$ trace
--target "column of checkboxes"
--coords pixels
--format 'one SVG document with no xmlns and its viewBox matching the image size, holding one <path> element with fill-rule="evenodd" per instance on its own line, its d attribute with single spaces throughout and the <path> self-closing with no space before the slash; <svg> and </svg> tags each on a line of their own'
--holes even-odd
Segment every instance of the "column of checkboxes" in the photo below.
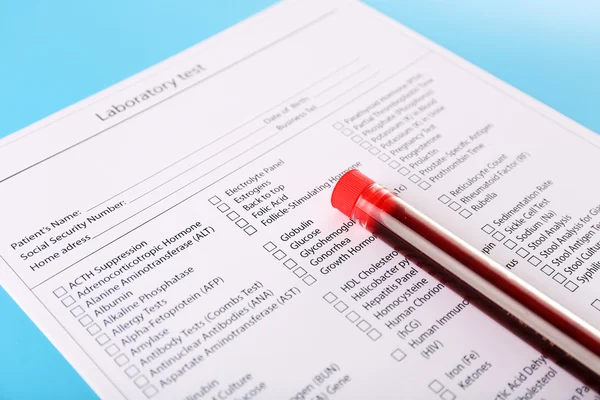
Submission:
<svg viewBox="0 0 600 400">
<path fill-rule="evenodd" d="M 105 351 L 107 355 L 114 359 L 117 365 L 122 367 L 129 363 L 129 358 L 124 354 L 119 354 L 120 350 L 118 346 L 112 342 L 109 336 L 103 332 L 99 325 L 95 323 L 89 315 L 85 314 L 85 310 L 77 304 L 76 300 L 69 294 L 65 288 L 61 286 L 52 292 L 61 302 L 65 307 L 69 308 L 70 313 L 77 318 L 79 322 Z M 149 384 L 148 379 L 142 375 L 136 378 L 139 373 L 139 369 L 134 366 L 130 366 L 125 371 L 130 378 L 135 378 L 134 381 L 139 388 L 142 389 L 148 398 L 154 397 L 158 392 L 154 386 L 148 389 L 146 394 L 146 389 L 143 388 Z"/>
<path fill-rule="evenodd" d="M 362 136 L 346 126 L 341 122 L 337 122 L 333 124 L 333 128 L 339 131 L 344 135 L 350 138 L 355 143 L 359 145 L 370 153 L 375 156 L 379 155 L 378 159 L 388 164 L 392 168 L 404 176 L 411 174 L 410 169 L 401 165 L 400 163 L 394 160 L 390 161 L 390 157 L 387 153 L 382 153 L 378 146 L 372 144 L 368 139 L 364 139 Z M 429 189 L 432 185 L 427 182 L 422 180 L 420 176 L 416 174 L 412 174 L 408 179 L 422 189 L 425 190 Z"/>
<path fill-rule="evenodd" d="M 296 261 L 291 258 L 287 257 L 287 255 L 284 251 L 280 249 L 272 242 L 268 242 L 262 246 L 268 252 L 276 259 L 282 263 L 287 269 L 291 271 L 299 278 L 308 286 L 313 285 L 317 281 L 315 277 L 307 272 L 305 269 L 298 265 Z"/>
<path fill-rule="evenodd" d="M 395 170 L 404 176 L 408 176 L 408 180 L 413 183 L 419 187 L 423 190 L 427 190 L 432 186 L 428 182 L 424 181 L 418 174 L 411 173 L 411 169 L 401 165 L 398 161 L 393 160 L 388 163 L 389 167 Z M 379 158 L 386 163 L 389 159 L 389 156 L 386 155 L 386 158 Z"/>
<path fill-rule="evenodd" d="M 428 190 L 431 186 L 431 184 L 421 178 L 422 177 L 417 174 L 413 174 L 412 175 L 410 170 L 406 167 L 402 167 L 398 170 L 402 175 L 406 176 L 410 174 L 411 174 L 411 175 L 407 178 L 413 183 L 423 190 Z"/>
<path fill-rule="evenodd" d="M 488 224 L 486 224 L 480 229 L 498 241 L 503 243 L 507 248 L 514 251 L 520 257 L 526 260 L 531 265 L 537 268 L 542 263 L 541 259 L 534 255 L 531 255 L 529 251 L 523 247 L 517 247 L 517 243 L 510 239 L 506 239 L 504 234 L 496 230 Z M 569 291 L 574 292 L 579 288 L 579 285 L 571 280 L 568 280 L 564 275 L 559 272 L 556 272 L 554 268 L 546 264 L 539 269 L 547 276 L 552 277 L 553 280 L 562 285 Z"/>
<path fill-rule="evenodd" d="M 69 311 L 78 321 L 90 334 L 90 335 L 94 336 L 101 332 L 101 328 L 97 325 L 89 315 L 85 314 L 85 310 L 81 306 L 77 304 L 76 300 L 69 294 L 65 288 L 62 286 L 53 291 L 53 293 Z"/>
<path fill-rule="evenodd" d="M 517 243 L 510 239 L 506 239 L 506 236 L 501 232 L 495 230 L 491 225 L 487 224 L 480 229 L 484 232 L 489 235 L 497 241 L 503 243 L 505 247 L 511 250 L 515 249 L 517 247 Z M 529 252 L 526 250 L 522 248 L 516 251 L 523 259 Z M 532 260 L 532 265 L 536 260 Z M 527 254 L 523 253 L 527 251 Z M 521 253 L 518 252 L 521 251 Z"/>
<path fill-rule="evenodd" d="M 146 376 L 142 374 L 140 370 L 137 366 L 132 364 L 125 369 L 125 373 L 129 378 L 133 380 L 135 384 L 144 394 L 147 398 L 151 398 L 155 397 L 158 393 L 158 391 L 154 385 L 151 385 L 149 380 Z"/>
<path fill-rule="evenodd" d="M 506 247 L 511 250 L 515 249 L 517 247 L 517 243 L 510 239 L 503 240 L 506 238 L 504 234 L 500 231 L 496 231 L 491 225 L 487 224 L 480 229 L 483 231 L 487 234 L 489 235 L 497 241 L 503 243 L 505 247 Z"/>
<path fill-rule="evenodd" d="M 355 131 L 347 126 L 340 122 L 333 123 L 333 128 L 341 132 L 345 136 L 352 140 L 355 143 L 367 151 L 371 154 L 375 156 L 381 153 L 381 151 L 378 147 L 373 145 L 368 139 L 364 139 L 361 135 L 355 133 Z"/>
<path fill-rule="evenodd" d="M 96 342 L 102 346 L 105 346 L 104 350 L 109 356 L 113 357 L 118 366 L 122 366 L 130 360 L 125 355 L 117 356 L 120 350 L 116 344 L 111 343 L 110 339 L 106 334 L 102 333 L 102 329 L 97 325 L 89 315 L 85 314 L 85 311 L 79 305 L 70 310 L 73 315 L 78 316 L 78 321 L 91 335 L 95 337 Z M 68 307 L 75 304 L 75 300 L 70 296 L 65 296 L 61 301 L 64 305 Z M 62 287 L 53 293 L 58 297 L 57 291 L 60 293 L 67 292 Z"/>
<path fill-rule="evenodd" d="M 382 336 L 381 332 L 374 328 L 372 328 L 370 323 L 364 319 L 362 319 L 360 315 L 354 311 L 350 309 L 348 305 L 343 301 L 338 299 L 338 297 L 333 292 L 329 292 L 323 296 L 323 299 L 339 312 L 345 315 L 346 319 L 352 323 L 361 331 L 365 333 L 371 340 L 376 341 Z"/>
<path fill-rule="evenodd" d="M 353 130 L 347 127 L 341 122 L 337 122 L 333 124 L 334 129 L 336 129 L 346 136 L 350 138 L 353 142 L 360 146 L 371 154 L 378 157 L 379 160 L 386 163 L 390 160 L 390 156 L 386 153 L 382 153 L 378 146 L 372 144 L 368 139 L 364 139 L 360 134 L 356 134 Z M 388 165 L 392 168 L 398 170 L 400 164 L 396 161 L 392 160 Z M 407 175 L 411 171 L 404 167 L 403 167 L 398 171 L 404 175 Z"/>
<path fill-rule="evenodd" d="M 228 219 L 235 223 L 236 226 L 243 230 L 246 234 L 250 236 L 257 232 L 257 229 L 252 225 L 245 219 L 240 216 L 237 212 L 231 209 L 229 205 L 222 201 L 217 195 L 211 197 L 208 201 L 214 206 L 222 213 L 226 215 Z"/>
<path fill-rule="evenodd" d="M 566 276 L 559 272 L 556 272 L 555 268 L 552 267 L 546 264 L 540 269 L 545 275 L 550 277 L 556 282 L 564 287 L 571 292 L 575 292 L 579 287 L 579 285 L 573 281 L 566 278 Z"/>
<path fill-rule="evenodd" d="M 431 184 L 424 180 L 421 180 L 421 177 L 415 174 L 414 174 L 409 177 L 410 181 L 414 183 L 420 188 L 423 190 L 428 190 L 431 186 Z M 406 175 L 411 172 L 405 167 L 403 167 L 399 169 L 400 174 Z M 405 170 L 407 171 L 402 171 Z"/>
<path fill-rule="evenodd" d="M 471 217 L 473 213 L 465 208 L 463 208 L 458 202 L 454 201 L 448 196 L 444 194 L 443 196 L 438 197 L 438 201 L 439 201 L 443 204 L 447 205 L 450 209 L 456 212 L 464 218 L 467 219 Z"/>
<path fill-rule="evenodd" d="M 142 391 L 147 398 L 152 398 L 158 394 L 158 391 L 154 385 L 150 385 L 150 382 L 146 376 L 140 373 L 139 368 L 135 365 L 130 363 L 130 359 L 126 354 L 122 353 L 118 346 L 110 341 L 106 335 L 102 334 L 97 338 L 102 338 L 101 340 L 108 345 L 105 349 L 106 353 L 113 358 L 113 359 L 118 366 L 123 368 L 126 375 L 133 380 L 137 387 L 142 390 Z"/>
<path fill-rule="evenodd" d="M 444 385 L 437 380 L 433 380 L 428 386 L 431 391 L 439 396 L 441 399 L 446 400 L 452 400 L 456 399 L 456 395 L 451 391 L 449 389 L 445 389 Z"/>
</svg>

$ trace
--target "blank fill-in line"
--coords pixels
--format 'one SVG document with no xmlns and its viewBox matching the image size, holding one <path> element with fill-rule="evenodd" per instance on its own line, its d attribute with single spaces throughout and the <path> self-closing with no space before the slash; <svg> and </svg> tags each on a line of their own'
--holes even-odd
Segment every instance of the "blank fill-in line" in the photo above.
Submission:
<svg viewBox="0 0 600 400">
<path fill-rule="evenodd" d="M 211 145 L 228 136 L 278 107 L 286 103 L 297 96 L 324 81 L 330 78 L 341 71 L 357 62 L 360 58 L 355 58 L 355 59 L 343 65 L 332 72 L 289 97 L 275 105 L 255 116 L 221 136 L 206 144 L 158 171 L 107 199 L 106 199 L 90 208 L 86 211 L 88 212 L 102 205 L 120 195 L 136 187 L 154 177 L 188 158 Z"/>
<path fill-rule="evenodd" d="M 368 65 L 367 65 L 345 77 L 338 81 L 334 84 L 330 86 L 318 93 L 314 96 L 316 98 L 324 94 L 351 78 L 363 71 L 369 67 Z"/>
<path fill-rule="evenodd" d="M 118 226 L 142 212 L 160 202 L 175 194 L 189 186 L 204 177 L 210 174 L 218 169 L 250 151 L 272 138 L 280 134 L 280 131 L 278 131 L 273 134 L 269 136 L 247 149 L 238 154 L 232 158 L 225 161 L 214 168 L 173 191 L 139 211 L 130 216 L 107 229 L 96 235 L 91 239 L 95 239 Z"/>
<path fill-rule="evenodd" d="M 22 173 L 42 164 L 47 161 L 67 152 L 109 131 L 113 128 L 142 114 L 165 102 L 182 94 L 202 83 L 231 69 L 241 63 L 250 59 L 268 49 L 276 45 L 333 15 L 336 10 L 334 9 L 320 16 L 298 28 L 288 33 L 260 48 L 248 54 L 208 76 L 157 102 L 140 111 L 137 113 L 125 118 L 111 126 L 104 129 L 92 135 L 46 157 L 28 166 L 5 177 L 0 179 L 0 184 L 13 178 Z"/>
<path fill-rule="evenodd" d="M 320 107 L 326 106 L 340 97 L 355 89 L 357 87 L 361 85 L 367 81 L 373 78 L 379 74 L 379 70 L 377 72 L 362 80 L 345 91 L 340 94 L 339 94 L 323 104 Z"/>
<path fill-rule="evenodd" d="M 333 110 L 313 123 L 286 139 L 252 159 L 193 193 L 179 201 L 114 239 L 110 241 L 61 270 L 48 277 L 31 288 L 32 290 L 74 266 L 133 232 L 159 217 L 174 209 L 209 188 L 218 183 L 269 153 L 275 149 L 296 138 L 345 107 L 362 97 L 376 88 L 392 79 L 402 72 L 421 60 L 431 53 L 427 53 L 378 82 L 368 89 Z M 167 196 L 149 205 L 135 214 L 136 215 L 152 207 L 168 197 Z M 126 218 L 129 219 L 134 216 Z"/>
<path fill-rule="evenodd" d="M 231 145 L 224 148 L 190 167 L 189 168 L 174 176 L 164 182 L 132 200 L 128 203 L 132 203 L 142 198 L 158 189 L 195 168 L 207 161 L 228 150 L 244 140 L 245 140 L 252 136 L 256 133 L 269 126 L 265 125 L 245 136 L 239 139 Z"/>
</svg>

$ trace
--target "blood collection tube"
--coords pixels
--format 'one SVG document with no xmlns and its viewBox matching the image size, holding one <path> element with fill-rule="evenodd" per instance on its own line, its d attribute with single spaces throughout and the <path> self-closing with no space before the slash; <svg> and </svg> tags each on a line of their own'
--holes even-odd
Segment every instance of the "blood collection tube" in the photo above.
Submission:
<svg viewBox="0 0 600 400">
<path fill-rule="evenodd" d="M 477 297 L 483 297 L 484 311 L 495 309 L 512 319 L 511 326 L 524 324 L 525 329 L 544 342 L 539 348 L 558 347 L 561 354 L 571 357 L 579 367 L 583 366 L 586 383 L 592 382 L 595 387 L 600 383 L 600 332 L 595 328 L 568 310 L 425 215 L 389 190 L 378 184 L 357 170 L 350 170 L 340 178 L 333 191 L 331 201 L 333 206 L 388 243 L 406 254 L 426 270 L 436 275 L 449 276 L 458 284 L 459 292 L 466 290 Z M 498 312 L 491 312 L 497 316 Z"/>
</svg>

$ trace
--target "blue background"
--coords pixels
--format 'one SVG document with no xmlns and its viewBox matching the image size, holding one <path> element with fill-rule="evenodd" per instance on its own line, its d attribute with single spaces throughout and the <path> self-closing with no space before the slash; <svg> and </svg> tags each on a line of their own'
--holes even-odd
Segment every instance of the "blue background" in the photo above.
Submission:
<svg viewBox="0 0 600 400">
<path fill-rule="evenodd" d="M 138 0 L 68 1 L 0 0 L 0 137 L 5 136 L 154 64 L 238 22 L 276 2 L 272 0 Z M 553 1 L 549 0 L 366 0 L 373 6 L 595 131 L 600 132 L 600 3 L 594 0 Z M 97 399 L 93 392 L 4 291 L 0 288 L 0 399 Z"/>
</svg>

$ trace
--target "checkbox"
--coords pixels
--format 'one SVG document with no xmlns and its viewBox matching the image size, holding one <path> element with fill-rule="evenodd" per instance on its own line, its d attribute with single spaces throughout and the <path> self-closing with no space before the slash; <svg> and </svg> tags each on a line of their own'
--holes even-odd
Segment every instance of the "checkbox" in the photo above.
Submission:
<svg viewBox="0 0 600 400">
<path fill-rule="evenodd" d="M 53 291 L 54 295 L 58 298 L 60 298 L 67 294 L 66 288 L 65 290 L 64 287 L 60 287 Z"/>
<path fill-rule="evenodd" d="M 284 266 L 291 270 L 292 269 L 298 265 L 293 259 L 289 259 L 284 262 Z"/>
<path fill-rule="evenodd" d="M 410 170 L 409 169 L 405 167 L 402 167 L 397 171 L 404 176 L 408 175 L 410 172 Z"/>
<path fill-rule="evenodd" d="M 364 141 L 360 146 L 365 149 L 369 149 L 371 146 L 371 145 L 368 141 Z"/>
<path fill-rule="evenodd" d="M 71 313 L 74 317 L 78 317 L 84 314 L 84 309 L 80 306 L 74 307 L 76 308 L 71 309 Z"/>
<path fill-rule="evenodd" d="M 349 136 L 353 134 L 353 131 L 350 129 L 346 128 L 342 130 L 342 132 L 345 136 Z"/>
<path fill-rule="evenodd" d="M 456 211 L 460 209 L 462 207 L 456 202 L 452 202 L 447 206 L 454 211 Z"/>
<path fill-rule="evenodd" d="M 247 224 L 248 226 L 248 222 L 244 219 L 243 218 L 239 219 L 235 224 L 239 227 L 242 228 L 246 226 Z"/>
<path fill-rule="evenodd" d="M 447 389 L 440 395 L 441 399 L 446 400 L 452 400 L 456 399 L 456 395 L 454 393 Z"/>
<path fill-rule="evenodd" d="M 467 219 L 473 214 L 468 210 L 464 209 L 458 213 L 464 218 Z"/>
<path fill-rule="evenodd" d="M 332 303 L 336 300 L 337 300 L 337 296 L 331 292 L 330 292 L 323 296 L 323 299 L 327 302 L 331 304 Z"/>
<path fill-rule="evenodd" d="M 218 196 L 214 196 L 210 198 L 209 197 L 209 202 L 213 205 L 215 205 L 221 202 L 221 200 Z"/>
<path fill-rule="evenodd" d="M 498 241 L 502 241 L 505 237 L 505 235 L 498 231 L 494 233 L 493 232 L 492 237 Z"/>
<path fill-rule="evenodd" d="M 366 335 L 374 341 L 378 340 L 382 335 L 379 331 L 375 329 L 371 329 Z"/>
<path fill-rule="evenodd" d="M 102 346 L 106 345 L 110 340 L 110 338 L 105 334 L 101 334 L 103 335 L 99 335 L 96 339 L 97 343 L 101 345 Z"/>
<path fill-rule="evenodd" d="M 303 268 L 302 267 L 298 267 L 293 271 L 295 275 L 299 277 L 300 278 L 307 274 L 307 271 Z"/>
<path fill-rule="evenodd" d="M 406 356 L 406 353 L 399 349 L 395 349 L 391 354 L 392 358 L 399 362 L 403 360 Z"/>
<path fill-rule="evenodd" d="M 143 392 L 147 398 L 151 398 L 155 397 L 158 393 L 158 391 L 153 385 L 150 386 L 143 390 Z"/>
<path fill-rule="evenodd" d="M 352 141 L 356 143 L 360 143 L 362 141 L 362 137 L 358 136 L 360 135 L 356 135 L 352 137 Z"/>
<path fill-rule="evenodd" d="M 552 279 L 561 284 L 565 282 L 566 281 L 566 277 L 560 273 L 556 273 Z"/>
<path fill-rule="evenodd" d="M 516 242 L 510 239 L 509 239 L 504 242 L 505 247 L 506 247 L 512 250 L 513 249 L 517 246 Z"/>
<path fill-rule="evenodd" d="M 334 308 L 340 312 L 344 312 L 347 308 L 348 310 L 348 305 L 342 301 L 338 301 L 335 305 Z"/>
<path fill-rule="evenodd" d="M 421 179 L 420 177 L 415 174 L 414 174 L 410 176 L 409 179 L 411 182 L 416 183 L 420 181 Z"/>
<path fill-rule="evenodd" d="M 303 277 L 303 282 L 308 286 L 314 285 L 313 284 L 317 281 L 315 277 L 309 274 L 304 279 Z"/>
<path fill-rule="evenodd" d="M 488 224 L 486 224 L 480 229 L 483 231 L 488 234 L 492 234 L 494 232 L 494 228 Z"/>
<path fill-rule="evenodd" d="M 88 327 L 87 326 L 87 330 L 91 335 L 95 335 L 101 331 L 101 328 L 95 323 Z"/>
<path fill-rule="evenodd" d="M 549 276 L 555 271 L 554 268 L 550 267 L 549 265 L 545 265 L 545 266 L 541 268 L 541 271 L 547 275 Z"/>
<path fill-rule="evenodd" d="M 421 188 L 421 189 L 426 190 L 430 188 L 432 186 L 427 182 L 422 182 L 417 185 Z"/>
<path fill-rule="evenodd" d="M 142 388 L 146 386 L 150 383 L 148 379 L 143 375 L 140 376 L 134 380 L 134 382 L 138 388 Z"/>
<path fill-rule="evenodd" d="M 380 149 L 376 147 L 372 147 L 369 151 L 371 154 L 376 155 L 380 153 Z"/>
<path fill-rule="evenodd" d="M 245 228 L 244 227 L 244 232 L 245 232 L 250 236 L 257 232 L 256 228 L 253 228 L 255 227 L 251 225 Z"/>
<path fill-rule="evenodd" d="M 85 327 L 86 327 L 92 323 L 93 321 L 91 317 L 87 315 L 84 315 L 83 317 L 79 319 L 80 324 Z"/>
<path fill-rule="evenodd" d="M 118 366 L 123 366 L 129 362 L 129 358 L 126 355 L 122 354 L 115 358 L 115 361 Z"/>
<path fill-rule="evenodd" d="M 523 258 L 527 257 L 529 255 L 529 251 L 521 247 L 516 251 L 517 255 L 518 255 Z"/>
<path fill-rule="evenodd" d="M 381 154 L 378 158 L 382 161 L 385 162 L 390 159 L 389 155 L 388 155 L 384 153 L 385 154 Z"/>
<path fill-rule="evenodd" d="M 578 289 L 579 285 L 574 282 L 570 280 L 564 284 L 564 287 L 568 289 L 569 291 L 574 292 Z"/>
<path fill-rule="evenodd" d="M 541 261 L 538 257 L 534 256 L 531 256 L 528 260 L 528 262 L 532 265 L 537 267 L 541 262 Z"/>
<path fill-rule="evenodd" d="M 239 214 L 237 212 L 233 211 L 232 211 L 228 213 L 227 216 L 231 221 L 235 221 L 238 217 L 239 219 Z"/>
<path fill-rule="evenodd" d="M 441 203 L 446 204 L 451 200 L 447 195 L 443 195 L 438 198 L 438 199 Z"/>
<path fill-rule="evenodd" d="M 337 122 L 332 125 L 334 129 L 339 130 L 341 130 L 344 126 L 341 122 Z"/>
<path fill-rule="evenodd" d="M 140 372 L 137 366 L 133 365 L 124 370 L 126 374 L 129 378 L 132 378 L 139 374 Z"/>
<path fill-rule="evenodd" d="M 222 203 L 216 208 L 223 213 L 229 210 L 230 210 L 230 208 L 226 203 Z"/>
<path fill-rule="evenodd" d="M 591 304 L 591 306 L 600 311 L 600 299 L 595 299 Z"/>
<path fill-rule="evenodd" d="M 400 167 L 400 165 L 397 161 L 393 160 L 388 164 L 392 169 L 396 169 Z"/>
<path fill-rule="evenodd" d="M 444 385 L 439 382 L 440 381 L 434 380 L 428 385 L 429 389 L 435 393 L 439 393 L 444 389 Z"/>
<path fill-rule="evenodd" d="M 359 319 L 360 319 L 360 315 L 354 311 L 350 311 L 346 316 L 346 318 L 350 321 L 354 323 L 355 322 Z"/>
<path fill-rule="evenodd" d="M 264 245 L 263 244 L 263 248 L 267 251 L 270 252 L 276 249 L 276 245 L 272 242 L 269 242 Z"/>
<path fill-rule="evenodd" d="M 365 320 L 361 320 L 357 325 L 357 326 L 361 331 L 366 332 L 371 326 L 372 325 Z"/>
<path fill-rule="evenodd" d="M 272 255 L 278 260 L 282 260 L 285 256 L 286 258 L 286 253 L 281 250 L 277 250 Z"/>
<path fill-rule="evenodd" d="M 69 307 L 76 303 L 72 296 L 68 296 L 61 300 L 64 306 Z"/>
<path fill-rule="evenodd" d="M 111 344 L 113 345 L 108 346 L 105 350 L 108 355 L 112 356 L 116 355 L 119 351 L 119 349 L 115 344 Z"/>
</svg>

